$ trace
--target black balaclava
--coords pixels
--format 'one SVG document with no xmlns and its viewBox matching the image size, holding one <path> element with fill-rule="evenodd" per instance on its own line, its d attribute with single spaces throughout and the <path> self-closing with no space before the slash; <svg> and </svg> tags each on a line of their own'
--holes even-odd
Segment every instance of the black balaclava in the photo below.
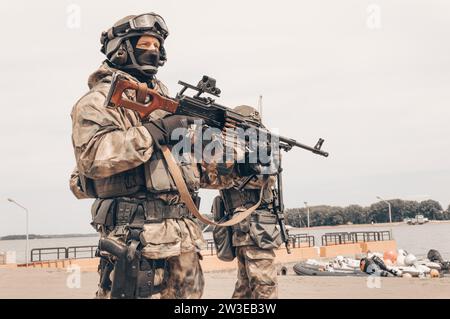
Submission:
<svg viewBox="0 0 450 319">
<path fill-rule="evenodd" d="M 157 68 L 160 66 L 160 51 L 141 49 L 136 47 L 139 37 L 134 37 L 129 39 L 129 41 L 133 49 L 135 59 L 138 64 L 143 66 L 148 65 Z M 147 83 L 149 87 L 153 87 L 153 83 L 154 75 L 144 74 L 138 70 L 134 69 L 130 69 L 126 71 L 138 79 L 141 82 Z M 127 58 L 130 59 L 130 57 Z"/>
</svg>

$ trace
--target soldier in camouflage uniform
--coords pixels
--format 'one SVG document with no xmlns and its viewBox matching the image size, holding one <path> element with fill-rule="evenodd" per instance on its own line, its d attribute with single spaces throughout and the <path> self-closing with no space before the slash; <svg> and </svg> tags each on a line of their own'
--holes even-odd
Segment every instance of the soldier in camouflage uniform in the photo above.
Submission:
<svg viewBox="0 0 450 319">
<path fill-rule="evenodd" d="M 226 214 L 232 215 L 244 211 L 257 203 L 262 195 L 262 201 L 257 210 L 239 224 L 232 226 L 232 246 L 234 246 L 238 264 L 237 280 L 232 298 L 243 298 L 262 299 L 277 298 L 277 275 L 274 263 L 275 254 L 274 249 L 278 248 L 282 242 L 277 223 L 277 216 L 271 212 L 273 197 L 272 188 L 276 180 L 272 175 L 265 184 L 262 176 L 257 176 L 257 179 L 250 182 L 242 190 L 232 187 L 220 191 L 220 197 L 215 200 L 221 200 Z M 261 120 L 259 113 L 253 108 L 248 106 L 240 106 L 235 108 L 237 112 L 243 115 L 250 121 L 260 124 Z M 240 170 L 237 179 L 249 174 Z M 216 204 L 215 209 L 221 206 Z M 264 188 L 262 193 L 260 188 Z M 213 212 L 215 216 L 218 212 Z"/>
<path fill-rule="evenodd" d="M 102 51 L 107 59 L 88 79 L 89 91 L 74 105 L 71 115 L 73 127 L 72 138 L 77 166 L 71 175 L 70 186 L 76 198 L 96 198 L 92 208 L 93 225 L 101 236 L 98 253 L 101 260 L 99 267 L 100 281 L 97 298 L 147 298 L 159 292 L 162 298 L 201 298 L 204 286 L 204 279 L 200 263 L 200 250 L 205 246 L 201 230 L 185 206 L 181 203 L 179 194 L 158 147 L 160 145 L 170 145 L 169 135 L 177 128 L 188 128 L 192 118 L 170 115 L 158 109 L 145 119 L 141 119 L 136 112 L 128 109 L 104 106 L 106 96 L 109 91 L 113 72 L 117 72 L 128 79 L 145 83 L 163 95 L 168 95 L 167 89 L 155 76 L 158 69 L 166 60 L 164 42 L 169 32 L 164 21 L 158 14 L 150 13 L 137 16 L 130 16 L 123 18 L 101 36 Z M 194 199 L 200 186 L 200 169 L 193 161 L 181 164 L 182 174 Z M 120 272 L 118 266 L 120 258 L 110 251 L 125 252 L 128 259 L 123 265 L 132 267 L 126 273 Z M 133 101 L 138 98 L 129 91 L 126 96 Z M 120 286 L 119 282 L 127 282 L 126 288 Z M 131 259 L 134 263 L 128 264 Z"/>
</svg>

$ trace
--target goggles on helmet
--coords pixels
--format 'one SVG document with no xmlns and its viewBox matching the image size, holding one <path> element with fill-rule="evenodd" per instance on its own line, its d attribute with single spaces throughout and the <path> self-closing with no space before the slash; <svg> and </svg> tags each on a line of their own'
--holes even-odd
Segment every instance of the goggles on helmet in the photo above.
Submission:
<svg viewBox="0 0 450 319">
<path fill-rule="evenodd" d="M 131 31 L 153 31 L 160 35 L 165 40 L 169 33 L 168 28 L 163 18 L 156 14 L 151 14 L 147 13 L 145 14 L 139 15 L 131 19 L 127 22 L 119 26 L 113 27 L 113 33 L 117 35 L 121 33 L 127 33 Z"/>
</svg>

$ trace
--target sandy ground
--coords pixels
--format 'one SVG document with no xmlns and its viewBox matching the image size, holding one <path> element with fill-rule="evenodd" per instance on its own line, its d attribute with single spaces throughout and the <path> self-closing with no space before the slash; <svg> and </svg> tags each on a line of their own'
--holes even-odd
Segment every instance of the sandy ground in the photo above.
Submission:
<svg viewBox="0 0 450 319">
<path fill-rule="evenodd" d="M 279 297 L 293 299 L 322 298 L 450 298 L 450 277 L 433 279 L 403 278 L 380 278 L 354 277 L 304 277 L 295 275 L 291 267 L 289 267 L 288 275 L 279 277 Z M 98 278 L 96 273 L 83 271 L 80 275 L 62 270 L 48 269 L 0 269 L 0 298 L 92 298 L 96 288 Z M 205 274 L 206 285 L 203 298 L 220 299 L 228 299 L 233 291 L 236 275 L 234 271 L 212 272 Z"/>
</svg>

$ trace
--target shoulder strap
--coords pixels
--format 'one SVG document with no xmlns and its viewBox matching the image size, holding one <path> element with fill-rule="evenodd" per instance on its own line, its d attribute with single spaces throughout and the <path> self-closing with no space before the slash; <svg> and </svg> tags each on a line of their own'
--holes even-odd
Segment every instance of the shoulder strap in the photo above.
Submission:
<svg viewBox="0 0 450 319">
<path fill-rule="evenodd" d="M 262 201 L 263 196 L 263 192 L 267 183 L 267 179 L 265 180 L 263 185 L 261 188 L 259 200 L 256 204 L 249 208 L 245 211 L 235 215 L 227 221 L 221 223 L 217 223 L 212 221 L 205 217 L 198 211 L 197 207 L 193 201 L 185 182 L 179 167 L 176 162 L 169 148 L 165 145 L 161 145 L 161 150 L 164 157 L 168 165 L 169 172 L 170 172 L 178 189 L 182 201 L 183 201 L 190 212 L 192 214 L 201 221 L 206 224 L 225 227 L 234 225 L 240 222 L 246 218 L 257 209 L 260 205 Z"/>
</svg>

